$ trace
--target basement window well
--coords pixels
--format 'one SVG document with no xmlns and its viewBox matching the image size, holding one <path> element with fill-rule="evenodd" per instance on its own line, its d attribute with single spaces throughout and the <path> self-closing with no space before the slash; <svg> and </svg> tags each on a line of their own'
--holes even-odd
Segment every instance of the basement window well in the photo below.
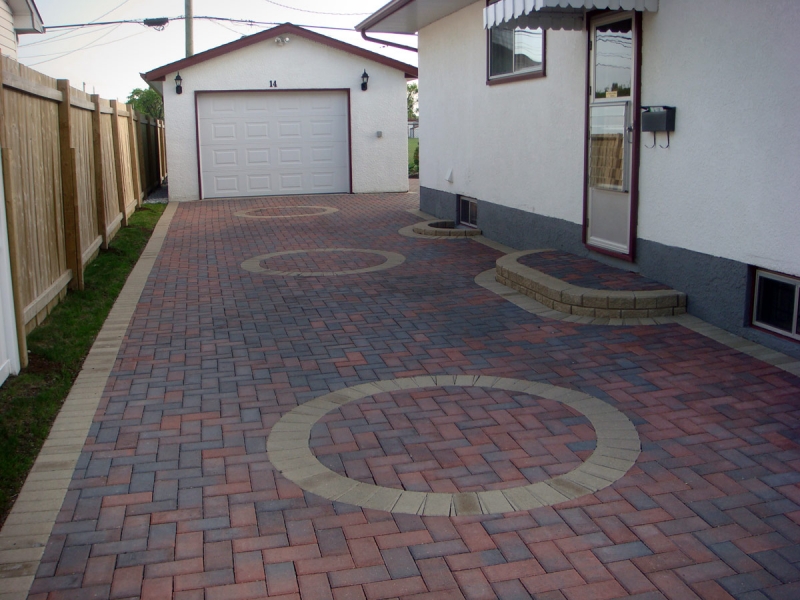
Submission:
<svg viewBox="0 0 800 600">
<path fill-rule="evenodd" d="M 800 341 L 800 278 L 777 274 L 762 270 L 756 270 L 755 293 L 752 324 Z"/>
<path fill-rule="evenodd" d="M 471 227 L 477 227 L 477 201 L 476 199 L 464 196 L 459 196 L 459 223 Z"/>
</svg>

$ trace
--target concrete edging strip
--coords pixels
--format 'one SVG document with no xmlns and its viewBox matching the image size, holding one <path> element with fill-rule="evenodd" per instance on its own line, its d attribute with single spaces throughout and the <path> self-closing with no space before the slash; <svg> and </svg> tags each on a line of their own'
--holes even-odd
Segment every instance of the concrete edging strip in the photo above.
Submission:
<svg viewBox="0 0 800 600">
<path fill-rule="evenodd" d="M 0 534 L 0 600 L 25 600 L 32 584 L 45 548 L 69 487 L 74 471 L 111 371 L 114 366 L 125 334 L 147 280 L 161 249 L 178 203 L 170 202 L 163 213 L 138 261 L 129 276 L 94 343 L 70 391 L 7 519 Z"/>
</svg>

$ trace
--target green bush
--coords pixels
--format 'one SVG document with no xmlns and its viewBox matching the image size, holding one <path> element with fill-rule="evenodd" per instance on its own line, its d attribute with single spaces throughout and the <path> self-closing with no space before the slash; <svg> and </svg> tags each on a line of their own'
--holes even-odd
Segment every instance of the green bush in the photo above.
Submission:
<svg viewBox="0 0 800 600">
<path fill-rule="evenodd" d="M 413 160 L 414 163 L 418 168 L 419 164 L 419 146 L 417 146 L 414 151 Z"/>
</svg>

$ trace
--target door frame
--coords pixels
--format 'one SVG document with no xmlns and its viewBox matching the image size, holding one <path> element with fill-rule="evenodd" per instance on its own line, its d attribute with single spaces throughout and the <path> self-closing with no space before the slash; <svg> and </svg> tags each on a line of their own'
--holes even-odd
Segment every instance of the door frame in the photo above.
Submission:
<svg viewBox="0 0 800 600">
<path fill-rule="evenodd" d="M 206 95 L 232 93 L 291 93 L 314 92 L 342 92 L 346 93 L 347 115 L 347 126 L 348 138 L 347 143 L 349 184 L 347 193 L 353 194 L 353 177 L 352 144 L 353 129 L 351 109 L 351 88 L 292 88 L 282 89 L 233 89 L 199 90 L 194 91 L 194 119 L 196 138 L 196 147 L 197 169 L 199 200 L 206 199 L 203 187 L 201 157 L 200 132 L 199 95 Z M 258 196 L 242 196 L 237 198 L 260 197 Z M 228 198 L 211 198 L 211 200 L 219 200 Z"/>
<path fill-rule="evenodd" d="M 588 185 L 590 122 L 592 55 L 591 47 L 592 39 L 592 28 L 595 20 L 608 17 L 617 12 L 622 20 L 628 11 L 608 11 L 593 11 L 587 14 L 587 27 L 586 68 L 584 98 L 585 102 L 584 149 L 583 206 L 582 241 L 585 247 L 591 251 L 621 259 L 630 262 L 635 262 L 638 215 L 639 187 L 640 146 L 641 136 L 640 126 L 641 110 L 642 23 L 642 12 L 632 10 L 634 32 L 633 73 L 634 82 L 631 101 L 633 137 L 630 166 L 630 200 L 629 253 L 622 253 L 590 245 L 588 239 L 589 193 Z"/>
</svg>

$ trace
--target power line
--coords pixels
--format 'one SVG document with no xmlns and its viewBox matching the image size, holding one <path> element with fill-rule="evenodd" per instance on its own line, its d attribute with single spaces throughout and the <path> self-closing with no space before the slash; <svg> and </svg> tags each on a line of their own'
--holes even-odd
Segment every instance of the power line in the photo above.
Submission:
<svg viewBox="0 0 800 600">
<path fill-rule="evenodd" d="M 110 10 L 95 18 L 87 24 L 77 25 L 73 27 L 78 28 L 95 23 L 100 19 L 117 10 L 131 0 L 122 0 L 124 1 Z M 69 31 L 48 39 L 18 46 L 21 47 L 25 47 L 49 43 L 58 38 L 68 35 L 73 32 Z M 45 29 L 56 29 L 65 28 L 62 26 L 58 26 L 54 27 L 48 27 Z M 80 36 L 72 36 L 76 38 Z"/>
<path fill-rule="evenodd" d="M 49 30 L 66 28 L 77 29 L 98 26 L 118 25 L 127 24 L 136 24 L 145 25 L 145 21 L 151 19 L 131 19 L 127 20 L 123 20 L 60 25 L 48 26 Z M 259 25 L 270 26 L 275 26 L 285 24 L 282 22 L 270 22 L 231 18 L 210 16 L 196 16 L 192 19 L 199 20 L 221 21 L 253 26 Z M 292 24 L 298 27 L 312 29 L 321 29 L 351 32 L 355 32 L 354 28 L 301 24 Z M 172 17 L 165 20 L 169 21 L 175 21 L 184 20 L 186 16 L 182 16 Z M 30 46 L 34 44 L 28 44 L 25 46 Z"/>
<path fill-rule="evenodd" d="M 104 34 L 94 40 L 79 48 L 63 52 L 59 56 L 27 65 L 31 67 L 48 62 L 59 59 L 79 51 L 92 47 L 93 44 L 109 35 L 118 29 L 119 25 L 117 26 L 104 33 Z"/>
<path fill-rule="evenodd" d="M 300 12 L 323 15 L 334 16 L 365 16 L 373 13 L 347 13 L 325 12 L 299 8 L 278 3 L 273 0 L 263 0 L 266 2 L 273 5 L 283 8 L 293 10 Z"/>
</svg>

